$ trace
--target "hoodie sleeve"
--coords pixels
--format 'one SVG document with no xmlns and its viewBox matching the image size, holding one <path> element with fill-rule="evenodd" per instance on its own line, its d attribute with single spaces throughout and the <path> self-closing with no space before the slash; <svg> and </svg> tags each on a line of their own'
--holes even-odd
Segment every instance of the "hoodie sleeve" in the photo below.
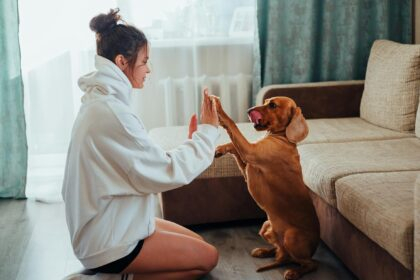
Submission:
<svg viewBox="0 0 420 280">
<path fill-rule="evenodd" d="M 152 141 L 138 118 L 130 112 L 120 112 L 116 114 L 117 118 L 121 124 L 126 137 L 125 142 L 129 144 L 127 158 L 123 159 L 128 161 L 128 170 L 127 174 L 132 186 L 140 193 L 157 193 L 162 192 L 180 187 L 189 183 L 206 169 L 213 161 L 215 149 L 215 143 L 219 135 L 218 129 L 214 126 L 205 124 L 199 125 L 198 129 L 193 135 L 192 139 L 186 140 L 183 144 L 172 150 L 166 151 Z"/>
</svg>

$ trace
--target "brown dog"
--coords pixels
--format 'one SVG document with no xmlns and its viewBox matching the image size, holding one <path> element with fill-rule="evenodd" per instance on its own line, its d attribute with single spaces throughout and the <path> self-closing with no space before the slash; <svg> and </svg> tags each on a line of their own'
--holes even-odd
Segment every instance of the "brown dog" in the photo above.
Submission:
<svg viewBox="0 0 420 280">
<path fill-rule="evenodd" d="M 224 145 L 218 146 L 216 150 L 216 157 L 229 153 L 233 154 L 246 181 L 250 193 L 259 206 L 266 212 L 268 220 L 264 223 L 259 233 L 274 248 L 257 248 L 252 251 L 252 256 L 261 258 L 270 257 L 275 257 L 275 261 L 258 269 L 260 271 L 273 268 L 288 263 L 298 263 L 299 267 L 285 270 L 284 279 L 297 279 L 304 274 L 317 269 L 317 262 L 311 259 L 319 242 L 319 222 L 307 188 L 304 184 L 298 151 L 296 147 L 296 143 L 303 140 L 308 134 L 308 127 L 300 109 L 291 98 L 283 97 L 277 97 L 266 100 L 263 106 L 253 107 L 248 110 L 249 117 L 254 124 L 254 128 L 259 131 L 267 130 L 266 137 L 255 143 L 249 143 L 239 130 L 235 124 L 223 110 L 218 97 L 211 97 L 216 103 L 220 124 L 227 130 L 232 142 Z"/>
</svg>

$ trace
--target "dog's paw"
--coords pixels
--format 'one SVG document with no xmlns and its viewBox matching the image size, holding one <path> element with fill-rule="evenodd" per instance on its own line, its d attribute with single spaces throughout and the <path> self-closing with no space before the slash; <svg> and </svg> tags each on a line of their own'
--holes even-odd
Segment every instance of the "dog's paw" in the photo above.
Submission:
<svg viewBox="0 0 420 280">
<path fill-rule="evenodd" d="M 225 148 L 221 146 L 218 146 L 217 148 L 216 146 L 215 155 L 214 154 L 215 158 L 217 158 L 223 156 L 225 154 L 226 154 Z"/>
<path fill-rule="evenodd" d="M 286 270 L 284 274 L 284 278 L 287 280 L 292 280 L 299 279 L 300 277 L 299 273 L 294 269 L 290 269 Z"/>
<path fill-rule="evenodd" d="M 263 248 L 256 248 L 251 251 L 251 256 L 257 258 L 261 258 L 263 254 Z"/>
<path fill-rule="evenodd" d="M 222 107 L 221 102 L 219 97 L 214 95 L 210 95 L 209 97 L 211 101 L 215 103 L 216 107 L 216 108 L 218 111 L 222 109 Z"/>
<path fill-rule="evenodd" d="M 226 123 L 226 122 L 229 118 L 227 114 L 224 111 L 219 97 L 212 95 L 211 94 L 210 98 L 215 104 L 219 119 L 219 122 L 222 127 L 226 129 L 227 128 Z"/>
<path fill-rule="evenodd" d="M 264 258 L 273 257 L 275 256 L 275 252 L 274 248 L 256 248 L 252 250 L 251 255 L 252 257 L 259 258 Z"/>
<path fill-rule="evenodd" d="M 217 158 L 218 158 L 224 155 L 223 153 L 218 153 L 216 150 L 214 157 Z"/>
</svg>

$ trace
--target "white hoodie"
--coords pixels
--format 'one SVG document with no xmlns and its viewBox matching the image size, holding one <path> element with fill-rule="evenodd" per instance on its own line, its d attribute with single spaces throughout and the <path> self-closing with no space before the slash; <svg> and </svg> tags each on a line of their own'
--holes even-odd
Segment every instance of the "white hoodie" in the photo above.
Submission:
<svg viewBox="0 0 420 280">
<path fill-rule="evenodd" d="M 200 125 L 191 140 L 186 140 L 184 144 L 173 150 L 167 152 L 151 141 L 142 123 L 129 108 L 132 87 L 127 77 L 115 64 L 103 57 L 95 56 L 95 66 L 97 70 L 80 78 L 79 86 L 86 93 L 82 98 L 82 105 L 74 124 L 68 153 L 62 192 L 65 203 L 66 217 L 72 243 L 75 254 L 86 268 L 95 268 L 109 263 L 125 256 L 133 250 L 139 240 L 147 237 L 155 231 L 154 194 L 176 188 L 189 183 L 209 166 L 213 159 L 216 139 L 219 135 L 218 129 L 211 125 Z M 157 103 L 149 106 L 159 106 Z"/>
</svg>

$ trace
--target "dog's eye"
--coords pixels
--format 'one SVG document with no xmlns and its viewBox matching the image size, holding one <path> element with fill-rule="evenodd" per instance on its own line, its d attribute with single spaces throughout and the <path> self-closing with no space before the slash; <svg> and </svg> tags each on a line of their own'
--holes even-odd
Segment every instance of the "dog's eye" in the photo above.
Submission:
<svg viewBox="0 0 420 280">
<path fill-rule="evenodd" d="M 271 102 L 267 105 L 269 105 L 269 108 L 273 109 L 277 107 L 277 105 L 273 102 Z"/>
</svg>

